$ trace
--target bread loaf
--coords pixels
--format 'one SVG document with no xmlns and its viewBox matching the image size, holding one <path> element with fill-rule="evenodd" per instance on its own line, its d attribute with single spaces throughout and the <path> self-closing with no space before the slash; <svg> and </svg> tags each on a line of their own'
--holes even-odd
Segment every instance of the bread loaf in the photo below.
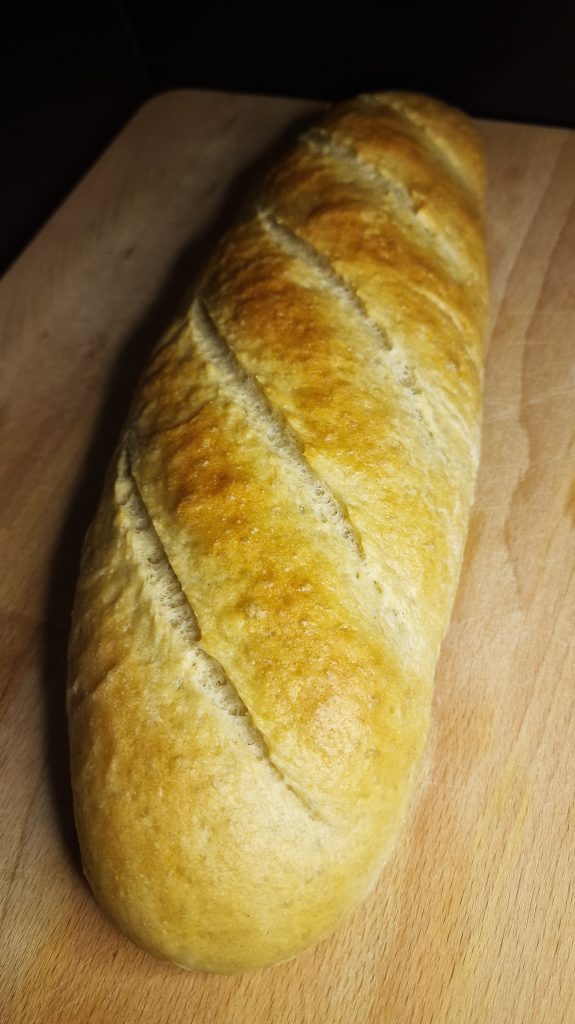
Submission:
<svg viewBox="0 0 575 1024">
<path fill-rule="evenodd" d="M 75 811 L 85 873 L 101 906 L 136 943 L 187 968 L 230 973 L 284 960 L 331 932 L 369 890 L 397 839 L 428 731 L 434 672 L 460 572 L 479 452 L 482 354 L 487 288 L 482 220 L 483 165 L 471 126 L 463 115 L 435 101 L 409 94 L 388 93 L 361 97 L 332 109 L 268 175 L 256 197 L 220 244 L 201 276 L 189 308 L 154 351 L 110 471 L 101 504 L 85 545 L 71 633 L 68 702 Z"/>
</svg>

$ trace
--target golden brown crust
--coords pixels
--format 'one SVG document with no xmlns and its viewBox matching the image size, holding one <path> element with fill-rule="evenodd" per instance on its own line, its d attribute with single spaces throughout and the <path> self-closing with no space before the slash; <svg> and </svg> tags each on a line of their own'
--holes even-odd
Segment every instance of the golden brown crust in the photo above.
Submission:
<svg viewBox="0 0 575 1024">
<path fill-rule="evenodd" d="M 153 357 L 86 544 L 70 645 L 69 719 L 76 814 L 86 874 L 103 907 L 136 942 L 185 966 L 230 972 L 285 959 L 332 930 L 373 882 L 397 835 L 427 730 L 434 668 L 457 584 L 478 456 L 482 342 L 486 297 L 486 270 L 480 218 L 481 162 L 465 118 L 431 101 L 400 94 L 384 94 L 336 107 L 269 176 L 252 211 L 226 236 L 206 268 L 188 315 Z"/>
</svg>

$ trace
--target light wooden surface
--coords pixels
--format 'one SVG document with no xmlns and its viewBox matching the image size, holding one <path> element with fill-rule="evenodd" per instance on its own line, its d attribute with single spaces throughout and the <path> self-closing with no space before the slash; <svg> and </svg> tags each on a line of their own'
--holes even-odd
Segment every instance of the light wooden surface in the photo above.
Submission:
<svg viewBox="0 0 575 1024">
<path fill-rule="evenodd" d="M 120 1022 L 251 1024 L 486 1024 L 575 1022 L 575 663 L 573 642 L 575 537 L 575 135 L 566 131 L 482 123 L 490 176 L 487 218 L 493 277 L 492 334 L 487 365 L 483 461 L 460 592 L 438 675 L 425 785 L 401 844 L 375 892 L 336 936 L 284 966 L 234 978 L 185 974 L 136 949 L 102 917 L 81 877 L 71 816 L 64 711 L 66 633 L 79 549 L 138 370 L 196 266 L 241 196 L 253 166 L 289 125 L 315 108 L 306 103 L 182 92 L 157 98 L 139 113 L 8 274 L 0 286 L 1 345 L 0 526 L 1 790 L 0 1020 L 8 1024 Z"/>
</svg>

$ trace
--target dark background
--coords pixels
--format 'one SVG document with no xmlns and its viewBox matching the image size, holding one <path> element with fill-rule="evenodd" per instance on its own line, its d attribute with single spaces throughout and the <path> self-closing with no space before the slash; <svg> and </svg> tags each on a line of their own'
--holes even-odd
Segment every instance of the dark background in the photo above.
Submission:
<svg viewBox="0 0 575 1024">
<path fill-rule="evenodd" d="M 0 76 L 3 147 L 0 165 L 0 270 L 7 266 L 131 115 L 148 97 L 170 88 L 190 87 L 333 99 L 372 89 L 405 88 L 428 92 L 460 106 L 477 116 L 575 128 L 575 3 L 502 4 L 495 10 L 477 4 L 457 8 L 458 14 L 430 4 L 420 14 L 414 4 L 347 5 L 339 9 L 316 4 L 266 6 L 256 18 L 245 5 L 177 3 L 112 0 L 82 4 L 25 4 L 0 17 Z"/>
</svg>

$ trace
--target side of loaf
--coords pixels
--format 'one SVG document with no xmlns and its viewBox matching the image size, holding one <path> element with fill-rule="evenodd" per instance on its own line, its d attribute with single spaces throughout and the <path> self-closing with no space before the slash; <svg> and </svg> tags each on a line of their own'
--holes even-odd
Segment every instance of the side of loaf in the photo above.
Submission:
<svg viewBox="0 0 575 1024">
<path fill-rule="evenodd" d="M 482 221 L 484 181 L 482 157 L 467 118 L 440 103 L 413 94 L 381 93 L 338 105 L 305 134 L 264 181 L 259 193 L 217 248 L 197 284 L 190 307 L 156 348 L 136 398 L 84 549 L 71 630 L 68 706 L 75 811 L 84 869 L 99 904 L 134 942 L 187 968 L 231 973 L 284 960 L 331 932 L 369 890 L 397 839 L 428 732 L 434 672 L 457 587 L 479 454 L 483 339 L 488 292 Z"/>
</svg>

